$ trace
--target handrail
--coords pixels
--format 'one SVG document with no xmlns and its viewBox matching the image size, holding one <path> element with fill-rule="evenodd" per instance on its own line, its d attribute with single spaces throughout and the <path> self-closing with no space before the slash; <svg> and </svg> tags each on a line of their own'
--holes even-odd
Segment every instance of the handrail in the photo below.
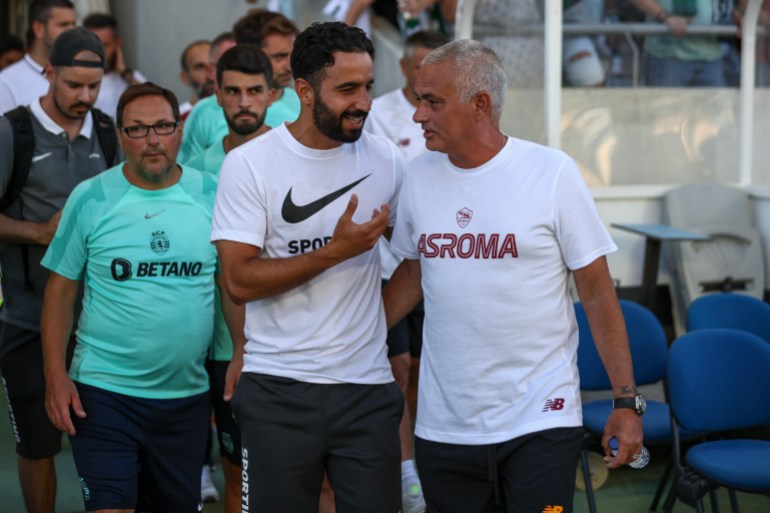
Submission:
<svg viewBox="0 0 770 513">
<path fill-rule="evenodd" d="M 474 25 L 474 11 L 476 0 L 458 0 L 455 24 L 455 38 L 460 39 L 469 39 L 475 36 L 482 36 L 551 35 L 546 52 L 545 115 L 546 144 L 558 148 L 560 144 L 561 106 L 559 95 L 561 88 L 560 78 L 553 74 L 558 65 L 552 61 L 556 58 L 561 59 L 561 48 L 556 48 L 555 41 L 561 41 L 562 36 L 581 35 L 624 35 L 629 42 L 633 41 L 631 35 L 664 35 L 669 33 L 668 25 L 661 23 L 627 23 L 623 22 L 601 23 L 563 23 L 561 8 L 554 3 L 561 4 L 561 0 L 545 0 L 545 23 L 522 24 L 503 27 Z M 739 180 L 741 184 L 750 184 L 752 179 L 751 162 L 753 147 L 753 101 L 755 66 L 755 43 L 758 35 L 770 35 L 770 29 L 756 25 L 763 0 L 748 0 L 742 26 L 741 84 L 739 94 L 739 141 L 740 146 L 738 158 Z M 734 25 L 689 25 L 685 36 L 738 36 L 739 28 Z M 637 85 L 639 53 L 636 46 L 632 45 L 634 64 L 634 85 Z"/>
<path fill-rule="evenodd" d="M 669 33 L 668 25 L 660 23 L 639 23 L 614 22 L 610 23 L 563 23 L 562 28 L 563 35 L 621 35 L 625 34 L 642 35 L 663 35 Z M 528 35 L 542 35 L 545 31 L 544 24 L 539 23 L 511 25 L 505 27 L 478 24 L 473 26 L 472 32 L 473 36 L 505 36 Z M 687 33 L 682 37 L 709 35 L 724 36 L 737 35 L 739 29 L 734 25 L 688 25 Z M 760 28 L 756 33 L 761 34 L 767 32 Z"/>
</svg>

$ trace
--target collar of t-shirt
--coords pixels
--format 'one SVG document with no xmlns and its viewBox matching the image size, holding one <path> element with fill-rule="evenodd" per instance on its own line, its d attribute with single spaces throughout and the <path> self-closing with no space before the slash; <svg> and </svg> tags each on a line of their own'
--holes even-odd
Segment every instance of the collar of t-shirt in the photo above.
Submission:
<svg viewBox="0 0 770 513">
<path fill-rule="evenodd" d="M 24 59 L 27 64 L 33 68 L 36 72 L 40 74 L 44 74 L 44 67 L 40 65 L 35 61 L 31 58 L 30 53 L 29 55 L 28 53 L 24 55 Z"/>
<path fill-rule="evenodd" d="M 45 112 L 40 103 L 40 99 L 30 104 L 30 110 L 47 131 L 55 135 L 59 135 L 67 131 L 60 126 Z M 90 138 L 93 127 L 93 118 L 89 112 L 84 118 L 79 134 L 81 137 Z"/>
</svg>

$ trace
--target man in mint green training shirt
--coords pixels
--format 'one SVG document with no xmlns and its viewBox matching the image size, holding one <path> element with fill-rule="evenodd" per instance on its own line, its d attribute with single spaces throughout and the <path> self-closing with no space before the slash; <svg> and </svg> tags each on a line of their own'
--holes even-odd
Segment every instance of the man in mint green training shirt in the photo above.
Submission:
<svg viewBox="0 0 770 513">
<path fill-rule="evenodd" d="M 295 25 L 282 14 L 255 8 L 237 22 L 233 28 L 237 44 L 249 44 L 257 46 L 269 57 L 272 68 L 275 97 L 267 112 L 265 122 L 268 126 L 275 127 L 287 122 L 295 122 L 300 110 L 300 101 L 293 87 L 290 59 L 294 41 L 299 32 Z M 185 134 L 179 157 L 179 162 L 188 163 L 199 153 L 211 145 L 220 141 L 228 132 L 228 127 L 222 110 L 215 97 L 209 97 L 198 102 L 185 122 Z"/>
<path fill-rule="evenodd" d="M 217 88 L 216 99 L 224 114 L 229 133 L 189 161 L 190 166 L 218 175 L 227 152 L 270 130 L 269 126 L 265 124 L 266 113 L 274 95 L 271 64 L 267 56 L 253 45 L 238 45 L 224 52 L 218 62 L 216 76 Z M 216 421 L 220 452 L 225 480 L 225 513 L 241 512 L 241 454 L 240 431 L 234 421 L 230 401 L 224 401 L 226 371 L 233 354 L 233 342 L 220 305 L 218 293 L 215 300 L 214 336 L 207 364 L 211 388 L 211 397 Z M 243 318 L 234 330 L 243 343 Z"/>
<path fill-rule="evenodd" d="M 87 511 L 125 510 L 197 512 L 200 499 L 200 465 L 206 444 L 210 406 L 208 377 L 203 366 L 213 333 L 216 252 L 208 240 L 216 185 L 215 176 L 175 163 L 182 136 L 178 103 L 172 92 L 147 82 L 127 89 L 119 101 L 117 119 L 119 141 L 128 161 L 76 186 L 66 203 L 58 229 L 41 264 L 52 272 L 45 292 L 41 326 L 46 384 L 46 408 L 53 424 L 69 434 Z M 65 365 L 65 347 L 74 323 L 73 313 L 80 281 L 84 283 L 83 312 L 77 324 L 75 353 L 68 375 Z"/>
</svg>

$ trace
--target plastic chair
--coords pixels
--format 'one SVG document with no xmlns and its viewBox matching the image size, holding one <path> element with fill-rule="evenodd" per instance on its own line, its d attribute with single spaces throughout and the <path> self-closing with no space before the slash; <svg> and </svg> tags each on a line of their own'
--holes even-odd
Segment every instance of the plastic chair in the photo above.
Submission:
<svg viewBox="0 0 770 513">
<path fill-rule="evenodd" d="M 664 252 L 671 277 L 673 310 L 677 326 L 684 324 L 687 305 L 699 297 L 713 292 L 728 291 L 761 299 L 764 291 L 765 269 L 761 235 L 756 225 L 749 195 L 744 190 L 716 183 L 693 183 L 679 186 L 669 190 L 664 196 L 662 206 L 663 221 L 673 227 L 711 237 L 709 241 L 691 241 L 665 245 Z"/>
<path fill-rule="evenodd" d="M 687 450 L 682 463 L 681 442 L 678 435 L 674 436 L 675 459 L 680 474 L 666 501 L 665 511 L 670 512 L 677 498 L 696 507 L 697 513 L 703 513 L 703 496 L 720 486 L 728 488 L 733 513 L 738 511 L 736 490 L 752 493 L 770 494 L 770 441 L 751 438 L 743 430 L 770 425 L 770 410 L 765 404 L 770 384 L 770 344 L 756 335 L 743 331 L 727 329 L 709 329 L 689 332 L 678 338 L 670 349 L 668 369 L 668 387 L 674 426 L 722 435 L 720 438 L 698 443 Z M 729 438 L 724 435 L 736 430 L 742 430 L 741 438 Z"/>
<path fill-rule="evenodd" d="M 699 297 L 689 305 L 687 316 L 687 330 L 691 331 L 703 329 L 720 328 L 736 329 L 752 333 L 770 342 L 770 304 L 751 296 L 732 293 L 714 293 Z"/>
<path fill-rule="evenodd" d="M 620 304 L 627 328 L 636 384 L 645 385 L 659 382 L 666 377 L 667 341 L 665 333 L 659 321 L 651 311 L 641 305 L 625 300 L 620 300 Z M 579 331 L 578 364 L 581 390 L 590 391 L 611 391 L 612 387 L 594 343 L 584 308 L 581 303 L 575 303 L 575 309 Z M 671 425 L 668 405 L 663 402 L 648 400 L 646 413 L 643 417 L 643 433 L 645 444 L 664 443 L 671 443 Z M 601 436 L 612 409 L 612 399 L 587 402 L 583 406 L 583 419 L 584 427 L 588 432 Z M 590 475 L 590 466 L 588 460 L 588 448 L 586 444 L 581 452 L 581 462 L 590 513 L 597 513 Z M 650 510 L 655 509 L 671 470 L 669 465 L 662 477 Z"/>
</svg>

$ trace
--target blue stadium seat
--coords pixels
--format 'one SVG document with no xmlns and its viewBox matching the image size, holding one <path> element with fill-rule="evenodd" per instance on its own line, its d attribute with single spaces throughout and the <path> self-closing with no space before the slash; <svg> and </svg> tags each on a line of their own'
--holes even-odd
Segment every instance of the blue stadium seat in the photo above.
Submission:
<svg viewBox="0 0 770 513">
<path fill-rule="evenodd" d="M 770 342 L 770 304 L 751 296 L 733 293 L 713 293 L 696 298 L 689 306 L 687 316 L 687 330 L 691 331 L 703 329 L 720 328 L 736 329 L 750 332 Z"/>
<path fill-rule="evenodd" d="M 668 368 L 668 381 L 670 404 L 675 426 L 707 432 L 711 435 L 707 440 L 691 446 L 682 457 L 682 444 L 677 434 L 673 439 L 680 474 L 666 502 L 666 511 L 670 511 L 677 498 L 694 505 L 699 513 L 704 511 L 702 497 L 720 486 L 729 489 L 732 511 L 737 513 L 738 507 L 735 491 L 766 494 L 770 493 L 770 441 L 763 438 L 761 428 L 770 424 L 770 410 L 765 404 L 770 385 L 770 344 L 756 335 L 743 331 L 728 329 L 705 329 L 689 332 L 677 339 L 670 349 Z"/>
</svg>

